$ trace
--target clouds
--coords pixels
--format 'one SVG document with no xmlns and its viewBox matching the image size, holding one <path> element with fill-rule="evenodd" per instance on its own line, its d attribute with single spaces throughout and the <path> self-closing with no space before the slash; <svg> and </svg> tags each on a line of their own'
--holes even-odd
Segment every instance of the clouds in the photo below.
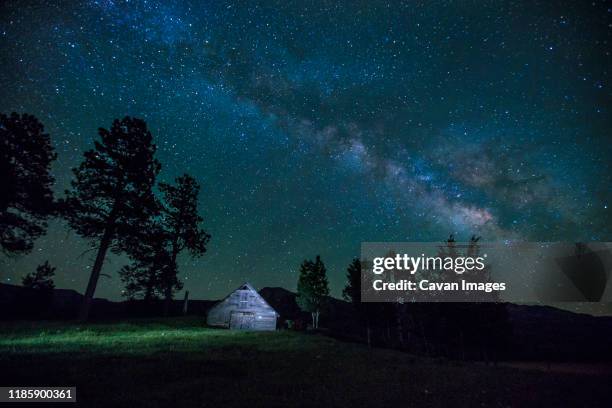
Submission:
<svg viewBox="0 0 612 408">
<path fill-rule="evenodd" d="M 355 123 L 343 124 L 339 126 L 326 126 L 319 129 L 309 120 L 303 119 L 297 122 L 292 121 L 285 126 L 295 137 L 313 141 L 319 152 L 327 152 L 337 165 L 347 167 L 371 183 L 384 187 L 390 199 L 403 210 L 396 213 L 397 217 L 410 217 L 408 210 L 414 213 L 423 213 L 451 233 L 459 232 L 463 234 L 487 234 L 488 240 L 505 239 L 517 239 L 519 235 L 502 227 L 491 210 L 475 203 L 471 203 L 451 195 L 444 185 L 423 171 L 420 166 L 414 165 L 406 151 L 396 159 L 382 154 L 373 146 L 365 145 L 366 132 Z M 474 176 L 470 176 L 468 180 L 473 180 Z M 401 158 L 407 161 L 402 163 Z"/>
<path fill-rule="evenodd" d="M 540 158 L 539 147 L 518 142 L 511 138 L 491 137 L 485 140 L 454 140 L 448 137 L 445 143 L 441 144 L 427 153 L 430 160 L 445 171 L 451 179 L 456 181 L 466 188 L 477 192 L 487 201 L 493 203 L 505 219 L 506 223 L 524 228 L 524 233 L 528 236 L 539 229 L 534 227 L 533 220 L 538 216 L 540 225 L 561 225 L 576 226 L 585 220 L 579 211 L 575 199 L 575 191 L 565 188 L 561 188 L 559 182 L 555 182 L 558 170 L 552 167 L 543 166 Z M 525 228 L 526 223 L 531 223 L 531 228 Z"/>
</svg>

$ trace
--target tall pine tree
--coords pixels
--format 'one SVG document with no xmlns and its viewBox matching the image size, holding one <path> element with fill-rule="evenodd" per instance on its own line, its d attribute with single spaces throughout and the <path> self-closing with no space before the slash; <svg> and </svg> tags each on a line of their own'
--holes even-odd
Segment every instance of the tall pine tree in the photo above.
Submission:
<svg viewBox="0 0 612 408">
<path fill-rule="evenodd" d="M 154 158 L 156 147 L 152 142 L 152 136 L 143 120 L 129 117 L 119 120 L 115 120 L 110 129 L 99 128 L 100 141 L 95 141 L 95 148 L 85 152 L 83 162 L 73 170 L 75 177 L 63 203 L 63 215 L 75 231 L 84 238 L 90 239 L 97 252 L 79 315 L 81 321 L 87 320 L 93 297 L 106 255 L 109 249 L 119 253 L 124 250 L 126 243 L 138 236 L 139 228 L 155 209 L 156 204 L 152 190 L 157 175 L 160 169 L 160 163 Z"/>
<path fill-rule="evenodd" d="M 7 255 L 26 253 L 32 250 L 34 240 L 44 234 L 47 226 L 46 221 L 53 211 L 53 192 L 51 188 L 55 180 L 50 173 L 51 164 L 56 158 L 49 135 L 44 132 L 43 126 L 33 115 L 13 113 L 9 116 L 0 113 L 0 250 Z"/>
<path fill-rule="evenodd" d="M 203 219 L 198 212 L 198 196 L 200 189 L 198 182 L 191 175 L 185 174 L 175 179 L 175 185 L 160 183 L 159 188 L 163 195 L 162 219 L 167 237 L 170 255 L 170 264 L 174 267 L 162 276 L 163 281 L 165 302 L 164 313 L 168 314 L 174 291 L 183 287 L 178 278 L 177 256 L 186 249 L 192 256 L 200 256 L 204 254 L 211 236 L 199 227 Z"/>
</svg>

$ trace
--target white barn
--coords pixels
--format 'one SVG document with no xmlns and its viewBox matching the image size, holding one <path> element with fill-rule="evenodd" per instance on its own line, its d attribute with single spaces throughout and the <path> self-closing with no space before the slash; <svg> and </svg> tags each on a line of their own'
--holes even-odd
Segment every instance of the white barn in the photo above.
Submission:
<svg viewBox="0 0 612 408">
<path fill-rule="evenodd" d="M 275 330 L 278 314 L 249 283 L 245 283 L 238 288 L 212 307 L 209 311 L 207 317 L 207 324 L 211 326 L 221 327 L 240 330 Z"/>
</svg>

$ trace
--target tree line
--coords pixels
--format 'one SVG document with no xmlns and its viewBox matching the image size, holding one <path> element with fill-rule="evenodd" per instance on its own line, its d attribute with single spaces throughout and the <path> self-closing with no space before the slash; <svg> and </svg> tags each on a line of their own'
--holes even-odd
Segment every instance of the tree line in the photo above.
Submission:
<svg viewBox="0 0 612 408">
<path fill-rule="evenodd" d="M 497 298 L 485 303 L 479 302 L 451 302 L 447 303 L 435 302 L 422 303 L 408 302 L 362 302 L 362 268 L 369 260 L 354 258 L 346 270 L 346 283 L 342 293 L 344 300 L 350 302 L 360 330 L 356 335 L 370 346 L 390 347 L 417 353 L 463 359 L 477 359 L 496 362 L 508 352 L 507 343 L 511 329 L 505 305 Z M 297 288 L 296 302 L 301 309 L 311 314 L 313 328 L 319 328 L 319 316 L 328 310 L 329 291 L 325 265 L 318 255 L 314 261 L 306 260 L 301 265 Z M 479 256 L 479 237 L 473 236 L 464 254 L 455 246 L 455 239 L 452 234 L 439 249 L 441 257 Z M 490 270 L 485 270 L 474 276 L 469 277 L 471 281 L 487 281 L 491 279 Z"/>
<path fill-rule="evenodd" d="M 178 274 L 177 256 L 184 251 L 195 257 L 205 254 L 211 236 L 201 228 L 202 218 L 198 211 L 199 184 L 195 178 L 187 174 L 177 177 L 172 185 L 156 181 L 162 166 L 155 157 L 156 146 L 144 120 L 130 117 L 114 120 L 110 128 L 100 128 L 92 148 L 84 153 L 80 165 L 72 170 L 73 176 L 70 189 L 66 190 L 63 198 L 55 199 L 53 190 L 54 178 L 50 172 L 52 163 L 57 157 L 49 136 L 38 119 L 31 115 L 13 113 L 9 115 L 0 114 L 0 179 L 2 190 L 0 197 L 0 248 L 5 255 L 12 256 L 31 252 L 35 240 L 45 234 L 48 220 L 53 217 L 64 219 L 72 230 L 87 240 L 96 253 L 82 305 L 79 311 L 79 320 L 88 320 L 93 297 L 108 253 L 126 254 L 132 262 L 120 269 L 120 276 L 126 287 L 125 295 L 129 297 L 141 297 L 148 301 L 163 296 L 166 315 L 174 293 L 183 287 Z M 23 283 L 33 287 L 41 284 L 50 287 L 54 269 L 47 264 L 25 278 Z"/>
</svg>

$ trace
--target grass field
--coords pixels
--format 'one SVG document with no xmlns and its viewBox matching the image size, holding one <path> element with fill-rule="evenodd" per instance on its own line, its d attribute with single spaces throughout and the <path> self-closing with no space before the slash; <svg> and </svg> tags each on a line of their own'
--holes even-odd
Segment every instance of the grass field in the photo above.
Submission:
<svg viewBox="0 0 612 408">
<path fill-rule="evenodd" d="M 120 323 L 101 323 L 86 325 L 52 322 L 0 323 L 0 386 L 46 385 L 51 386 L 77 386 L 78 405 L 97 407 L 135 407 L 302 406 L 455 406 L 518 406 L 609 406 L 612 376 L 605 373 L 558 373 L 507 367 L 494 367 L 473 363 L 462 363 L 427 359 L 389 350 L 369 350 L 363 345 L 340 342 L 324 336 L 283 331 L 266 333 L 236 332 L 202 327 L 202 319 L 139 320 Z"/>
</svg>

